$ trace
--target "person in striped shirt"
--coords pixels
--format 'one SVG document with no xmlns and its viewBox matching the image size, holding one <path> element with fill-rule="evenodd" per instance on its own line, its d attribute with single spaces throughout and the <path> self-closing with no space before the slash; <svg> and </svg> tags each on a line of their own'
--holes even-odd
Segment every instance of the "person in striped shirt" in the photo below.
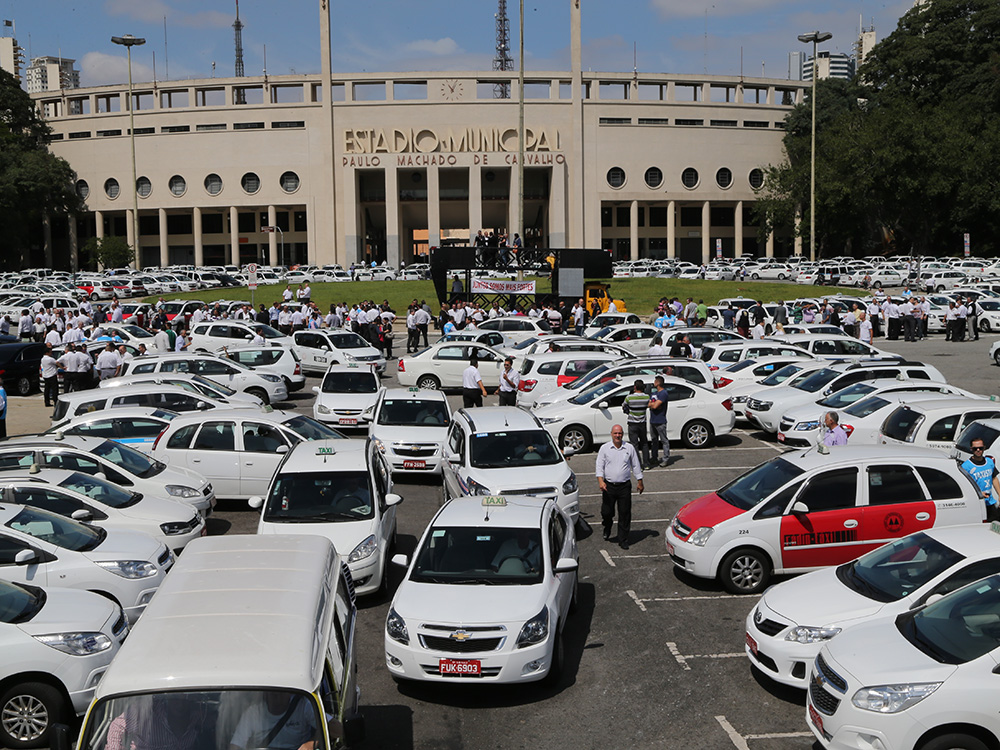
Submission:
<svg viewBox="0 0 1000 750">
<path fill-rule="evenodd" d="M 634 382 L 633 390 L 626 398 L 623 404 L 623 410 L 627 416 L 628 436 L 629 441 L 636 450 L 637 454 L 641 456 L 643 469 L 651 469 L 651 462 L 650 447 L 648 438 L 647 417 L 650 397 L 645 391 L 645 384 L 640 378 Z"/>
</svg>

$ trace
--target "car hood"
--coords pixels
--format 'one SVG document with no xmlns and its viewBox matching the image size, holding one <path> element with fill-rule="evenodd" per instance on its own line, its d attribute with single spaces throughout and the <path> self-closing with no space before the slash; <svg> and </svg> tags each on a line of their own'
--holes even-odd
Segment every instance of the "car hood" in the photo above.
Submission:
<svg viewBox="0 0 1000 750">
<path fill-rule="evenodd" d="M 204 476 L 194 471 L 181 466 L 168 466 L 157 475 L 145 480 L 141 479 L 138 481 L 153 481 L 163 485 L 182 483 L 200 490 L 204 488 L 208 483 Z M 169 456 L 166 452 L 160 452 L 155 458 L 163 463 L 167 464 Z M 170 494 L 164 489 L 160 496 Z"/>
<path fill-rule="evenodd" d="M 746 512 L 730 504 L 724 500 L 716 493 L 711 493 L 695 500 L 683 506 L 678 512 L 676 517 L 682 523 L 693 531 L 702 527 L 713 527 L 724 521 L 742 514 Z"/>
<path fill-rule="evenodd" d="M 564 462 L 557 464 L 550 464 L 535 466 L 520 466 L 507 468 L 473 469 L 461 469 L 458 473 L 469 476 L 490 489 L 492 493 L 509 492 L 513 490 L 553 486 L 557 491 L 570 475 L 570 467 Z"/>
<path fill-rule="evenodd" d="M 82 553 L 87 558 L 93 561 L 128 560 L 155 561 L 164 548 L 164 545 L 147 534 L 141 532 L 122 530 L 107 530 L 107 536 L 96 548 Z"/>
<path fill-rule="evenodd" d="M 330 408 L 353 410 L 363 410 L 375 404 L 379 394 L 378 392 L 367 394 L 327 393 L 320 392 L 316 397 L 316 405 L 321 404 Z"/>
<path fill-rule="evenodd" d="M 393 600 L 392 607 L 402 617 L 412 622 L 442 624 L 459 626 L 470 625 L 485 625 L 509 622 L 521 623 L 538 614 L 544 603 L 543 584 L 519 585 L 482 585 L 417 583 L 406 579 L 400 586 Z M 508 633 L 515 638 L 517 633 Z"/>
<path fill-rule="evenodd" d="M 192 506 L 188 503 L 173 499 L 154 496 L 144 495 L 141 501 L 133 505 L 119 510 L 122 515 L 128 518 L 146 520 L 159 523 L 190 520 L 192 516 Z"/>
<path fill-rule="evenodd" d="M 101 631 L 112 617 L 118 618 L 118 606 L 111 600 L 88 591 L 83 591 L 64 588 L 51 588 L 45 587 L 46 600 L 40 611 L 30 620 L 16 625 L 24 632 L 32 636 L 56 633 L 96 631 Z"/>
<path fill-rule="evenodd" d="M 793 624 L 820 627 L 830 625 L 840 625 L 864 618 L 871 618 L 888 606 L 898 611 L 898 603 L 883 603 L 861 595 L 842 583 L 837 577 L 836 568 L 826 568 L 781 583 L 768 589 L 761 600 L 762 605 L 777 615 Z"/>
<path fill-rule="evenodd" d="M 824 410 L 814 402 L 801 405 L 783 411 L 783 418 L 790 420 L 794 423 L 810 421 L 820 421 L 829 409 Z"/>
<path fill-rule="evenodd" d="M 386 443 L 434 443 L 443 444 L 447 438 L 448 426 L 408 426 L 386 425 L 373 425 L 369 435 Z"/>
<path fill-rule="evenodd" d="M 336 550 L 341 553 L 346 560 L 357 545 L 376 532 L 376 518 L 346 521 L 323 523 L 285 523 L 261 522 L 257 533 L 264 534 L 302 534 L 315 535 L 327 538 L 332 542 Z"/>
</svg>

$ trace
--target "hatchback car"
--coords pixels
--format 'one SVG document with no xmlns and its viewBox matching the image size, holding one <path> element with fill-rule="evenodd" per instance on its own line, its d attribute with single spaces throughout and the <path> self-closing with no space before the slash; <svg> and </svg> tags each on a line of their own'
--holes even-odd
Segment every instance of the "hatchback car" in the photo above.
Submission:
<svg viewBox="0 0 1000 750">
<path fill-rule="evenodd" d="M 384 647 L 387 668 L 393 679 L 467 683 L 521 683 L 541 680 L 558 681 L 564 662 L 563 628 L 576 603 L 578 555 L 573 523 L 552 499 L 507 495 L 450 501 L 439 510 L 422 535 L 412 560 L 400 554 L 392 560 L 408 569 L 393 598 L 385 624 Z"/>
<path fill-rule="evenodd" d="M 315 373 L 324 373 L 331 364 L 342 364 L 355 363 L 363 365 L 374 365 L 378 373 L 384 373 L 386 366 L 384 354 L 359 335 L 351 331 L 338 329 L 298 330 L 292 335 L 292 345 L 304 371 Z"/>
<path fill-rule="evenodd" d="M 138 357 L 124 362 L 122 366 L 122 376 L 161 374 L 198 375 L 208 380 L 216 382 L 229 389 L 251 395 L 265 404 L 287 401 L 288 391 L 284 379 L 279 375 L 259 370 L 221 356 L 193 353 L 172 353 L 145 357 Z"/>
<path fill-rule="evenodd" d="M 278 345 L 265 346 L 242 345 L 234 347 L 227 347 L 221 354 L 233 361 L 258 371 L 277 375 L 283 379 L 289 393 L 302 390 L 306 382 L 306 377 L 302 370 L 300 362 L 294 348 L 289 348 Z"/>
<path fill-rule="evenodd" d="M 520 378 L 517 397 L 518 405 L 529 409 L 538 398 L 546 395 L 580 378 L 598 366 L 616 362 L 621 359 L 618 355 L 591 351 L 569 351 L 530 355 L 525 358 L 519 368 Z"/>
<path fill-rule="evenodd" d="M 446 396 L 439 391 L 394 388 L 382 390 L 366 416 L 369 422 L 369 436 L 383 453 L 393 473 L 404 472 L 440 474 L 444 447 L 451 422 L 451 412 Z"/>
<path fill-rule="evenodd" d="M 918 395 L 901 404 L 887 416 L 881 428 L 879 441 L 883 444 L 902 446 L 910 445 L 931 448 L 950 453 L 959 434 L 974 421 L 985 419 L 994 419 L 1000 417 L 1000 404 L 977 398 L 965 398 L 937 399 L 923 403 Z"/>
<path fill-rule="evenodd" d="M 527 338 L 551 333 L 551 329 L 547 320 L 543 317 L 535 318 L 528 316 L 508 316 L 484 321 L 476 326 L 480 329 L 485 330 L 499 331 L 512 341 L 519 342 Z"/>
<path fill-rule="evenodd" d="M 332 364 L 324 375 L 320 386 L 312 387 L 316 397 L 313 406 L 313 415 L 316 420 L 326 423 L 335 424 L 343 428 L 353 428 L 364 427 L 365 411 L 374 405 L 379 395 L 384 389 L 374 367 L 364 367 L 354 363 L 345 365 Z"/>
<path fill-rule="evenodd" d="M 975 485 L 955 461 L 932 450 L 842 446 L 820 453 L 817 449 L 789 452 L 755 467 L 718 490 L 683 506 L 675 515 L 666 534 L 667 551 L 677 568 L 700 578 L 718 579 L 728 592 L 742 594 L 757 593 L 767 587 L 772 574 L 795 573 L 843 563 L 878 546 L 914 532 L 934 527 L 976 523 L 985 520 L 985 506 Z"/>
<path fill-rule="evenodd" d="M 231 320 L 204 322 L 195 324 L 191 329 L 189 349 L 194 351 L 209 352 L 217 351 L 231 345 L 240 345 L 248 343 L 259 334 L 267 341 L 285 345 L 291 345 L 291 337 L 286 336 L 271 326 L 259 323 L 249 323 Z"/>
</svg>

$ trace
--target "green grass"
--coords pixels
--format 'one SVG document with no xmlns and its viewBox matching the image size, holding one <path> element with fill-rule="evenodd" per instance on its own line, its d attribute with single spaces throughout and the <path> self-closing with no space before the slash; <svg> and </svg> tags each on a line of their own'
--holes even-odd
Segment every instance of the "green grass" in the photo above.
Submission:
<svg viewBox="0 0 1000 750">
<path fill-rule="evenodd" d="M 646 278 L 605 280 L 611 284 L 611 292 L 615 298 L 624 300 L 629 311 L 642 315 L 651 314 L 661 297 L 677 297 L 684 301 L 688 296 L 712 306 L 723 298 L 740 296 L 757 298 L 766 302 L 806 296 L 824 296 L 838 293 L 857 294 L 862 290 L 848 288 L 803 286 L 791 284 L 754 281 L 738 282 Z M 334 302 L 355 302 L 370 298 L 380 305 L 384 299 L 398 313 L 406 310 L 408 305 L 414 298 L 427 301 L 435 312 L 439 309 L 433 285 L 430 281 L 401 281 L 375 282 L 360 282 L 315 283 L 311 285 L 312 299 L 324 314 Z M 221 299 L 250 301 L 250 292 L 245 288 L 229 288 L 220 290 L 204 290 L 184 294 L 166 295 L 169 299 L 180 298 L 202 299 L 208 302 Z M 264 304 L 269 307 L 275 300 L 280 301 L 284 285 L 258 286 L 254 296 L 255 305 Z M 549 292 L 550 286 L 548 279 L 540 279 L 538 285 L 539 292 Z M 158 296 L 146 297 L 145 302 L 154 303 Z"/>
</svg>

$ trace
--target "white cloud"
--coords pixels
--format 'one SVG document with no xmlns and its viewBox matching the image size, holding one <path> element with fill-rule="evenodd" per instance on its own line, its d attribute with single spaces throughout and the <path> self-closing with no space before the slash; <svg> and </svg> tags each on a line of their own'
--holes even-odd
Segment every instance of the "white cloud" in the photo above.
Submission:
<svg viewBox="0 0 1000 750">
<path fill-rule="evenodd" d="M 114 55 L 103 52 L 93 51 L 85 54 L 80 61 L 81 83 L 85 86 L 93 86 L 122 83 L 128 80 L 128 62 L 126 54 Z M 133 59 L 132 64 L 132 75 L 134 83 L 152 81 L 153 77 L 152 68 Z"/>
<path fill-rule="evenodd" d="M 454 39 L 447 37 L 439 40 L 427 39 L 418 40 L 405 44 L 403 48 L 405 52 L 421 55 L 427 55 L 440 56 L 455 55 L 463 52 Z"/>
<path fill-rule="evenodd" d="M 119 16 L 145 23 L 162 24 L 165 16 L 168 24 L 199 28 L 231 26 L 236 14 L 230 15 L 215 11 L 207 11 L 188 13 L 176 9 L 161 0 L 105 0 L 104 9 L 110 16 Z"/>
</svg>

